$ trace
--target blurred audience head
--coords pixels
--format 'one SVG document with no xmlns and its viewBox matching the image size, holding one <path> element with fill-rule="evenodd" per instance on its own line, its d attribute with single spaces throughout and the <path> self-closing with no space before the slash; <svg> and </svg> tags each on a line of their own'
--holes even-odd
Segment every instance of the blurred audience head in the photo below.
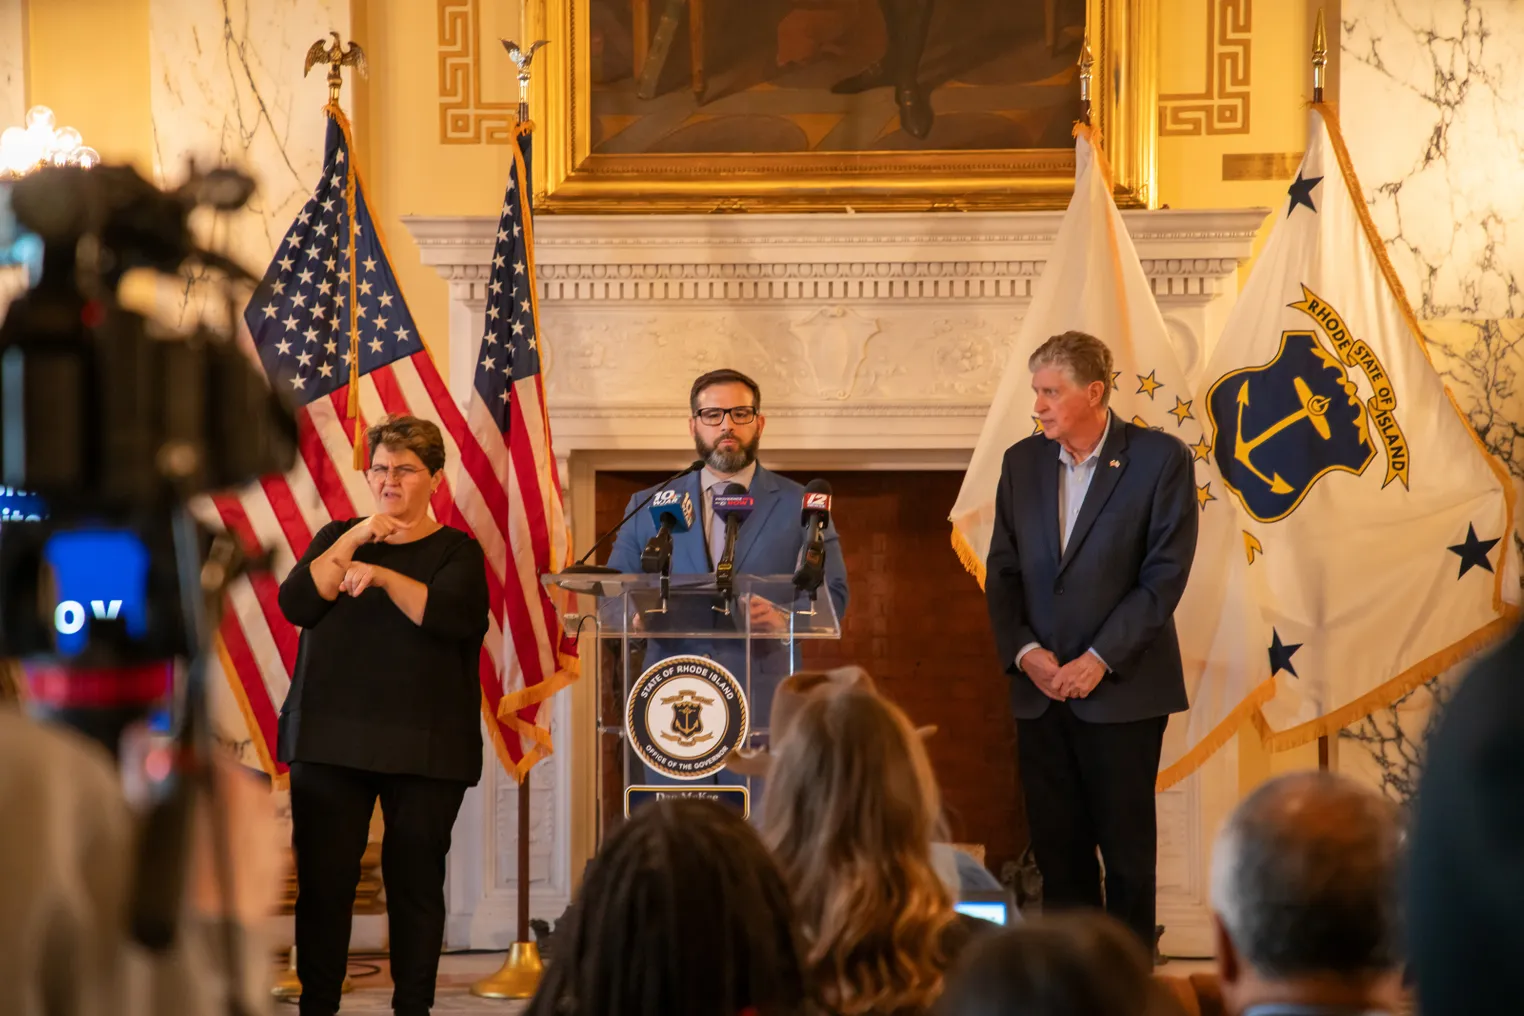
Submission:
<svg viewBox="0 0 1524 1016">
<path fill-rule="evenodd" d="M 839 1015 L 926 1010 L 940 993 L 949 956 L 946 934 L 956 919 L 949 893 L 930 861 L 930 844 L 940 825 L 940 797 L 922 741 L 902 710 L 874 692 L 870 681 L 844 681 L 836 692 L 808 696 L 774 750 L 764 809 L 764 834 L 783 870 L 799 921 L 809 988 L 819 1003 Z"/>
<path fill-rule="evenodd" d="M 803 1010 L 805 993 L 788 895 L 776 865 L 752 829 L 733 811 L 706 801 L 668 800 L 644 806 L 606 841 L 589 867 L 577 901 L 554 935 L 554 957 L 527 1012 L 535 1016 L 737 1016 L 746 1010 L 759 1016 L 782 1016 Z"/>
<path fill-rule="evenodd" d="M 937 1016 L 1158 1016 L 1175 1011 L 1166 993 L 1151 978 L 1151 961 L 1134 934 L 1121 923 L 1102 912 L 1072 912 L 1060 916 L 1039 918 L 986 938 L 970 948 L 951 975 L 944 995 L 936 1007 Z"/>
<path fill-rule="evenodd" d="M 1448 698 L 1427 741 L 1423 767 L 1415 803 L 1407 887 L 1411 971 L 1416 982 L 1418 1010 L 1426 1016 L 1478 1016 L 1485 1013 L 1517 1012 L 1524 1008 L 1524 862 L 1524 684 L 1519 678 L 1524 659 L 1524 627 L 1498 649 L 1481 659 Z"/>
<path fill-rule="evenodd" d="M 1211 888 L 1222 993 L 1230 1013 L 1269 1003 L 1346 1007 L 1354 1010 L 1394 1008 L 1399 1000 L 1402 931 L 1398 881 L 1403 835 L 1398 808 L 1378 793 L 1344 777 L 1322 771 L 1287 775 L 1266 783 L 1239 804 L 1219 836 L 1213 858 Z"/>
</svg>

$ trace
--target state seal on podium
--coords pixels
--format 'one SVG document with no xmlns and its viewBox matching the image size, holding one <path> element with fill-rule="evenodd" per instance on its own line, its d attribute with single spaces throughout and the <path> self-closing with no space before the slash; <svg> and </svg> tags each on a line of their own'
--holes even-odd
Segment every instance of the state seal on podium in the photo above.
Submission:
<svg viewBox="0 0 1524 1016">
<path fill-rule="evenodd" d="M 631 688 L 626 709 L 626 734 L 631 745 L 650 769 L 677 780 L 697 780 L 723 769 L 730 752 L 746 744 L 749 731 L 749 710 L 742 686 L 731 672 L 706 656 L 680 655 L 659 661 L 645 670 Z"/>
</svg>

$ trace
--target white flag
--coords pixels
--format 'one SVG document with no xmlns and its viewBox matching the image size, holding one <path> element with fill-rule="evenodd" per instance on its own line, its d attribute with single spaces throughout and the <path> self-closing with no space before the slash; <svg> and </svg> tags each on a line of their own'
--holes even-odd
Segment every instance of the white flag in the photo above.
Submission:
<svg viewBox="0 0 1524 1016">
<path fill-rule="evenodd" d="M 1249 586 L 1265 631 L 1256 662 L 1267 681 L 1200 689 L 1193 703 L 1189 734 L 1196 740 L 1208 737 L 1252 696 L 1259 699 L 1269 748 L 1280 751 L 1340 730 L 1504 634 L 1512 615 L 1512 486 L 1465 421 L 1427 357 L 1423 338 L 1371 222 L 1332 111 L 1319 104 L 1310 114 L 1308 149 L 1276 224 L 1202 376 L 1195 406 L 1211 447 L 1212 488 L 1236 513 L 1242 531 Z"/>
<path fill-rule="evenodd" d="M 1036 432 L 1028 357 L 1046 338 L 1072 329 L 1098 336 L 1113 351 L 1114 375 L 1110 406 L 1120 419 L 1174 434 L 1193 449 L 1201 521 L 1195 560 L 1187 589 L 1174 615 L 1191 702 L 1204 687 L 1224 721 L 1187 742 L 1188 720 L 1177 717 L 1166 736 L 1161 787 L 1187 774 L 1234 733 L 1236 721 L 1268 694 L 1268 687 L 1255 694 L 1266 673 L 1262 662 L 1256 671 L 1252 649 L 1259 637 L 1245 595 L 1244 550 L 1234 517 L 1206 466 L 1211 446 L 1203 431 L 1204 416 L 1194 399 L 1132 242 L 1113 199 L 1104 156 L 1091 145 L 1088 127 L 1076 130 L 1076 187 L 1002 378 L 951 515 L 953 544 L 965 566 L 982 582 L 994 521 L 995 497 L 1004 454 L 1012 444 Z M 1219 711 L 1218 697 L 1235 698 Z"/>
</svg>

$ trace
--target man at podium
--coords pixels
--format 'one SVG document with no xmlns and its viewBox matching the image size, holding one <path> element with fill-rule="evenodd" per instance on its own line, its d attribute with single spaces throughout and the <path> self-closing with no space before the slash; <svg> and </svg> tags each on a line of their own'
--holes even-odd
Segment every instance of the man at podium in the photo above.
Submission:
<svg viewBox="0 0 1524 1016">
<path fill-rule="evenodd" d="M 802 522 L 805 488 L 796 482 L 765 469 L 756 459 L 765 424 L 757 382 L 736 370 L 721 369 L 703 374 L 692 383 L 688 427 L 704 468 L 671 481 L 666 488 L 691 498 L 695 509 L 693 525 L 671 534 L 671 575 L 712 575 L 727 562 L 737 575 L 791 576 L 796 572 L 809 530 Z M 793 667 L 788 651 L 753 651 L 749 708 L 754 726 L 766 723 L 775 686 Z M 619 532 L 607 564 L 622 573 L 641 573 L 643 549 L 659 529 L 650 511 L 635 515 Z M 836 530 L 828 521 L 825 527 L 825 585 L 838 617 L 844 616 L 848 598 L 848 584 Z M 742 645 L 734 639 L 683 643 L 680 651 L 708 656 L 740 674 Z M 750 511 L 738 528 L 728 530 L 724 513 L 714 511 L 715 496 L 735 493 L 736 484 L 750 497 Z M 786 625 L 788 604 L 774 604 L 754 599 L 745 604 L 753 629 Z M 741 778 L 723 770 L 705 781 L 725 785 L 745 783 Z M 633 496 L 626 510 L 632 513 L 653 491 L 650 487 Z M 670 641 L 659 648 L 663 656 L 672 654 L 680 647 Z M 720 621 L 715 622 L 741 626 L 743 618 Z M 647 667 L 658 660 L 653 656 L 642 661 Z"/>
</svg>

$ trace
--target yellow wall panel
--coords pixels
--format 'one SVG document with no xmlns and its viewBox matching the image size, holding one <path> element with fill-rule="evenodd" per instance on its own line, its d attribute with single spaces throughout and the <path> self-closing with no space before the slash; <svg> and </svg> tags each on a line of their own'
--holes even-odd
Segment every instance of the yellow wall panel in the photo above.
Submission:
<svg viewBox="0 0 1524 1016">
<path fill-rule="evenodd" d="M 442 142 L 440 84 L 441 20 L 447 7 L 431 0 L 352 0 L 354 35 L 368 55 L 371 77 L 357 81 L 354 124 L 361 156 L 360 167 L 373 213 L 380 223 L 395 270 L 416 321 L 444 375 L 448 350 L 448 284 L 431 268 L 421 264 L 417 248 L 400 218 L 405 215 L 491 215 L 500 207 L 511 161 L 511 151 L 505 144 L 463 144 Z M 510 62 L 497 39 L 517 39 L 520 29 L 517 3 L 480 3 L 479 56 L 481 100 L 496 102 L 517 101 L 517 87 Z"/>
<path fill-rule="evenodd" d="M 130 162 L 147 178 L 153 177 L 153 131 L 150 106 L 149 0 L 32 0 L 28 4 L 28 98 L 33 105 L 45 105 L 54 111 L 59 126 L 71 126 L 109 162 Z"/>
</svg>

